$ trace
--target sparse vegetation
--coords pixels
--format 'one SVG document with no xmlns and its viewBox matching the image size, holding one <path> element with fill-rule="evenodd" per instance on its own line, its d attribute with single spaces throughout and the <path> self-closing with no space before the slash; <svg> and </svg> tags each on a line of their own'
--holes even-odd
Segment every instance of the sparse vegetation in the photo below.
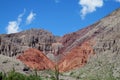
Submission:
<svg viewBox="0 0 120 80">
<path fill-rule="evenodd" d="M 11 71 L 6 74 L 7 73 L 2 73 L 1 71 L 0 76 L 0 80 L 44 80 L 39 76 L 33 75 L 29 75 L 29 76 L 16 72 L 15 71 L 14 69 Z"/>
<path fill-rule="evenodd" d="M 8 60 L 4 60 L 2 63 L 4 64 L 10 62 Z"/>
<path fill-rule="evenodd" d="M 78 80 L 120 80 L 120 78 L 119 74 L 120 74 L 118 70 L 119 70 L 119 66 L 116 70 L 116 66 L 120 65 L 119 64 L 119 63 L 116 59 L 116 62 L 111 63 L 110 58 L 106 57 L 110 54 L 108 53 L 101 54 L 103 53 L 100 54 L 103 56 L 95 57 L 91 58 L 90 60 L 85 66 L 81 68 L 70 72 L 69 76 L 76 78 Z"/>
<path fill-rule="evenodd" d="M 58 66 L 55 66 L 55 80 L 59 80 L 59 70 Z"/>
</svg>

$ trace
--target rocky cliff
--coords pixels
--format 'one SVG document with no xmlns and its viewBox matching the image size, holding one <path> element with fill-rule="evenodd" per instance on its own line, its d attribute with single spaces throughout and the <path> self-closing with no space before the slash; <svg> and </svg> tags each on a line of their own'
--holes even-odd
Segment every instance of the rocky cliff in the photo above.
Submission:
<svg viewBox="0 0 120 80">
<path fill-rule="evenodd" d="M 55 36 L 51 33 L 47 31 L 43 30 L 35 29 L 30 29 L 30 30 L 19 32 L 21 33 L 7 34 L 0 35 L 0 54 L 1 54 L 12 57 L 13 56 L 15 56 L 22 53 L 29 48 L 35 48 L 41 51 L 45 54 L 47 54 L 51 52 L 52 50 L 52 43 L 54 43 L 58 41 L 56 40 L 60 37 Z"/>
</svg>

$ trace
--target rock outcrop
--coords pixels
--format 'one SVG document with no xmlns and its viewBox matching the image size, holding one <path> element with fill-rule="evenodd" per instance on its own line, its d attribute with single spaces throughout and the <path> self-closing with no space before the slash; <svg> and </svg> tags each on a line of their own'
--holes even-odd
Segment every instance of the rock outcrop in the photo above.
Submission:
<svg viewBox="0 0 120 80">
<path fill-rule="evenodd" d="M 55 43 L 59 37 L 55 36 L 51 33 L 47 31 L 43 30 L 31 29 L 32 30 L 25 31 L 18 33 L 11 34 L 5 35 L 7 34 L 0 35 L 0 54 L 7 55 L 5 56 L 10 56 L 10 57 L 18 55 L 24 52 L 24 50 L 27 50 L 29 48 L 35 48 L 41 51 L 45 54 L 47 54 L 51 52 L 52 50 L 52 43 Z"/>
<path fill-rule="evenodd" d="M 41 70 L 52 69 L 53 69 L 55 65 L 54 64 L 50 59 L 45 56 L 47 55 L 45 55 L 41 52 L 39 50 L 30 48 L 31 49 L 26 50 L 23 54 L 16 58 L 18 59 L 28 66 L 29 67 L 33 69 Z"/>
<path fill-rule="evenodd" d="M 59 63 L 59 66 L 58 64 L 60 72 L 63 72 L 78 68 L 82 67 L 83 65 L 87 63 L 88 58 L 94 54 L 93 48 L 92 47 L 93 43 L 92 40 L 88 40 L 90 41 L 86 41 L 81 44 L 82 45 L 77 46 L 70 51 Z"/>
</svg>

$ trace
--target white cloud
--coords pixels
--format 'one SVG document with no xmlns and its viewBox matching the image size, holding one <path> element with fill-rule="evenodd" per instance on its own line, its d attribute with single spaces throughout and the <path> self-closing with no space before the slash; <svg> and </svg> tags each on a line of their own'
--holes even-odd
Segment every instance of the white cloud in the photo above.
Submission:
<svg viewBox="0 0 120 80">
<path fill-rule="evenodd" d="M 19 15 L 17 21 L 20 25 L 21 20 L 22 22 L 22 17 L 23 17 L 26 11 L 26 9 L 24 9 L 24 12 Z"/>
<path fill-rule="evenodd" d="M 11 33 L 15 33 L 19 31 L 19 23 L 18 25 L 17 21 L 12 21 L 10 22 L 9 23 L 7 29 L 7 33 L 10 34 Z"/>
<path fill-rule="evenodd" d="M 15 33 L 19 32 L 20 28 L 21 27 L 19 27 L 22 20 L 22 18 L 25 13 L 25 9 L 24 8 L 24 12 L 19 15 L 16 21 L 11 21 L 9 22 L 7 28 L 6 26 L 7 34 L 13 33 Z"/>
<path fill-rule="evenodd" d="M 120 0 L 115 0 L 118 2 L 120 2 Z"/>
<path fill-rule="evenodd" d="M 84 17 L 89 13 L 91 13 L 97 10 L 95 9 L 98 7 L 102 7 L 103 5 L 103 0 L 79 0 L 79 5 L 83 6 L 82 7 L 82 10 L 80 11 L 82 19 L 86 18 Z"/>
<path fill-rule="evenodd" d="M 31 11 L 26 20 L 26 24 L 29 24 L 35 19 L 36 13 L 34 13 Z"/>
</svg>

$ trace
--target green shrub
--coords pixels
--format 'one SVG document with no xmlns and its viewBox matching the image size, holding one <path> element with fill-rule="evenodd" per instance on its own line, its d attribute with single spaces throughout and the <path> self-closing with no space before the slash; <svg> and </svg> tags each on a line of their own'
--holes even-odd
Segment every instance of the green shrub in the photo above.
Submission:
<svg viewBox="0 0 120 80">
<path fill-rule="evenodd" d="M 60 75 L 58 66 L 55 66 L 55 80 L 59 80 L 59 75 Z"/>
<path fill-rule="evenodd" d="M 23 74 L 16 72 L 15 72 L 14 68 L 13 70 L 9 72 L 6 74 L 2 73 L 1 71 L 0 76 L 0 80 L 41 80 L 43 79 L 39 76 L 33 75 L 27 76 Z"/>
</svg>

